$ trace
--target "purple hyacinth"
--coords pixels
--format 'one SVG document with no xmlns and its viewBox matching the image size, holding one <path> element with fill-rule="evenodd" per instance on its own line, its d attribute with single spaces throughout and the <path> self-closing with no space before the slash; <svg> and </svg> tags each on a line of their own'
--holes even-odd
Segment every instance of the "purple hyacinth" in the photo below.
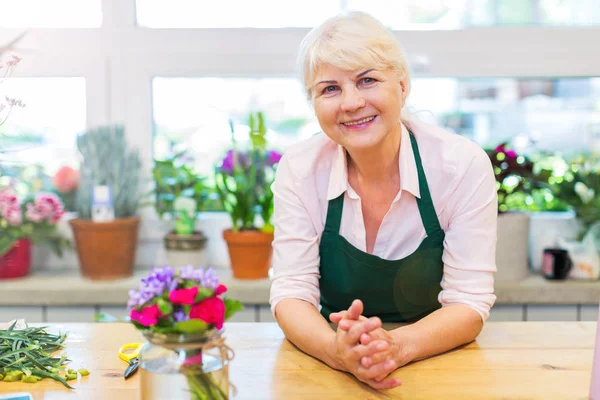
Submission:
<svg viewBox="0 0 600 400">
<path fill-rule="evenodd" d="M 197 282 L 202 286 L 208 288 L 215 289 L 219 285 L 219 281 L 213 266 L 205 270 L 201 268 L 196 269 L 191 265 L 189 266 L 179 268 L 180 279 L 188 279 L 193 280 Z"/>
<path fill-rule="evenodd" d="M 221 167 L 220 167 L 222 171 L 226 173 L 230 173 L 233 171 L 234 167 L 234 163 L 233 150 L 229 150 L 226 155 L 222 162 Z"/>
<path fill-rule="evenodd" d="M 175 269 L 171 267 L 166 266 L 161 268 L 157 267 L 154 268 L 148 277 L 142 279 L 139 290 L 131 290 L 129 293 L 128 309 L 142 305 L 149 301 L 156 296 L 160 296 L 166 291 L 171 291 L 177 287 L 178 281 L 175 275 Z"/>
<path fill-rule="evenodd" d="M 280 159 L 281 161 L 282 154 L 274 150 L 270 150 L 267 154 L 266 161 L 266 165 L 268 166 L 272 166 L 279 163 Z"/>
<path fill-rule="evenodd" d="M 175 321 L 180 322 L 189 320 L 189 318 L 185 313 L 183 310 L 179 310 L 173 313 L 173 315 Z"/>
</svg>

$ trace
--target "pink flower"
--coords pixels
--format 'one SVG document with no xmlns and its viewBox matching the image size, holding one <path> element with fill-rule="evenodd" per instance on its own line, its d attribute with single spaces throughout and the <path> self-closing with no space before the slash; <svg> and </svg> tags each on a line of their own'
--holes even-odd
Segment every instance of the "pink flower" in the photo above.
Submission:
<svg viewBox="0 0 600 400">
<path fill-rule="evenodd" d="M 15 67 L 22 59 L 22 58 L 15 55 L 12 55 L 10 61 L 9 59 L 6 63 L 6 66 L 11 67 Z"/>
<path fill-rule="evenodd" d="M 135 308 L 132 309 L 130 313 L 130 318 L 144 326 L 149 326 L 158 324 L 158 318 L 162 317 L 162 314 L 159 309 L 157 304 L 144 308 L 140 311 Z"/>
<path fill-rule="evenodd" d="M 190 305 L 194 304 L 196 296 L 198 292 L 198 286 L 193 287 L 188 289 L 180 289 L 171 291 L 169 295 L 169 300 L 174 304 L 181 304 Z"/>
<path fill-rule="evenodd" d="M 34 203 L 27 204 L 27 213 L 26 215 L 29 220 L 33 222 L 40 222 L 44 219 L 50 223 L 55 224 L 61 219 L 64 214 L 64 211 L 62 203 L 56 195 L 52 193 L 41 193 L 36 196 Z"/>
<path fill-rule="evenodd" d="M 225 308 L 223 300 L 217 297 L 210 297 L 193 306 L 190 312 L 190 319 L 200 319 L 208 324 L 212 324 L 218 329 L 222 328 L 224 322 Z"/>
<path fill-rule="evenodd" d="M 215 291 L 214 295 L 217 296 L 226 292 L 227 291 L 227 287 L 221 284 L 219 284 L 219 285 L 215 290 Z"/>
<path fill-rule="evenodd" d="M 43 211 L 39 210 L 35 205 L 30 203 L 31 204 L 27 204 L 26 218 L 30 221 L 35 223 L 39 223 L 44 220 L 46 216 Z"/>
<path fill-rule="evenodd" d="M 2 215 L 10 225 L 17 226 L 21 224 L 23 219 L 22 218 L 22 212 L 19 206 L 18 205 L 14 207 L 7 207 L 2 211 Z"/>
<path fill-rule="evenodd" d="M 0 213 L 6 208 L 10 208 L 18 206 L 18 200 L 12 187 L 8 187 L 0 190 Z"/>
<path fill-rule="evenodd" d="M 62 166 L 56 173 L 52 179 L 54 186 L 59 192 L 64 193 L 68 193 L 77 190 L 80 176 L 78 171 L 68 166 Z"/>
<path fill-rule="evenodd" d="M 5 96 L 6 102 L 11 108 L 17 106 L 22 108 L 25 107 L 25 103 L 21 102 L 23 101 L 17 98 L 11 98 L 7 96 Z"/>
</svg>

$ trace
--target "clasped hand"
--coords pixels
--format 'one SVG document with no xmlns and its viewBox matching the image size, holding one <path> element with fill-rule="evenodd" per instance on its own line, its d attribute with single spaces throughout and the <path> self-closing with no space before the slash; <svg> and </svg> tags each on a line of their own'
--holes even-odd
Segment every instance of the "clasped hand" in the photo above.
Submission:
<svg viewBox="0 0 600 400">
<path fill-rule="evenodd" d="M 361 315 L 363 311 L 363 303 L 359 300 L 355 300 L 347 311 L 330 314 L 330 321 L 338 325 L 334 346 L 334 356 L 339 368 L 351 373 L 361 381 L 376 389 L 388 389 L 401 385 L 400 379 L 391 378 L 385 378 L 399 366 L 396 359 L 399 352 L 399 347 L 393 337 L 387 331 L 383 329 L 381 320 L 377 317 L 367 318 Z"/>
</svg>

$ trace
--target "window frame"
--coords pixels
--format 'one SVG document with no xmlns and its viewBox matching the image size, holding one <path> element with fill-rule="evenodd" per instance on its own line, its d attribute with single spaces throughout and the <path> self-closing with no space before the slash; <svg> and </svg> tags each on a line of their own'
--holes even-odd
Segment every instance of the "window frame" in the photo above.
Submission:
<svg viewBox="0 0 600 400">
<path fill-rule="evenodd" d="M 12 76 L 83 76 L 86 80 L 87 128 L 103 124 L 121 123 L 125 125 L 128 142 L 140 150 L 146 175 L 150 176 L 152 161 L 152 79 L 157 76 L 198 77 L 210 76 L 229 77 L 298 77 L 295 61 L 295 56 L 301 40 L 310 29 L 303 28 L 267 29 L 154 29 L 137 27 L 135 13 L 135 0 L 102 0 L 103 21 L 100 28 L 80 29 L 31 29 L 17 45 L 23 60 Z M 393 31 L 408 55 L 414 77 L 585 77 L 600 76 L 600 53 L 591 51 L 592 38 L 600 36 L 600 26 L 583 27 L 511 26 L 438 31 Z M 140 241 L 158 241 L 163 233 L 153 208 L 139 210 L 143 219 Z M 17 29 L 0 29 L 0 43 L 6 43 L 24 31 Z"/>
</svg>

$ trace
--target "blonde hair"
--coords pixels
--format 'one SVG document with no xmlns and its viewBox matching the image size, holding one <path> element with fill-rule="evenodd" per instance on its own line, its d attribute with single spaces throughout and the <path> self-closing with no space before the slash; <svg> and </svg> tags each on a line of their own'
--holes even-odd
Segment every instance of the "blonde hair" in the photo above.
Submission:
<svg viewBox="0 0 600 400">
<path fill-rule="evenodd" d="M 398 78 L 406 81 L 406 99 L 410 92 L 410 72 L 407 62 L 399 44 L 391 32 L 375 18 L 363 12 L 350 12 L 332 17 L 309 32 L 302 42 L 298 57 L 298 64 L 302 81 L 308 100 L 312 100 L 312 88 L 318 71 L 321 66 L 327 64 L 346 70 L 355 70 L 360 68 L 369 67 L 383 70 L 390 68 L 397 74 Z M 402 109 L 401 121 L 408 118 L 408 112 Z"/>
</svg>

